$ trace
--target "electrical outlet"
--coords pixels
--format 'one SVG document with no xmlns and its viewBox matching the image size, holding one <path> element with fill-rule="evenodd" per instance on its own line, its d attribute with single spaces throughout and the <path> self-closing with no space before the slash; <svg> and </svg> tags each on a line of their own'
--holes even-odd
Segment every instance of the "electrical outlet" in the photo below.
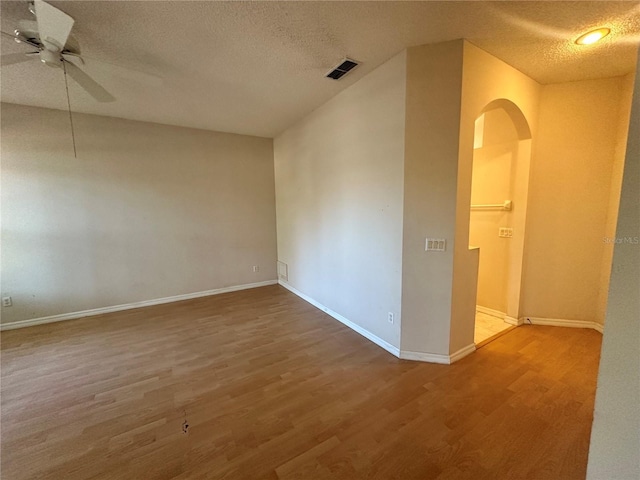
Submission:
<svg viewBox="0 0 640 480">
<path fill-rule="evenodd" d="M 388 312 L 388 322 L 392 324 L 394 323 L 394 314 L 392 312 Z"/>
<path fill-rule="evenodd" d="M 2 298 L 2 306 L 7 307 L 11 307 L 12 305 L 12 298 L 9 296 Z"/>
<path fill-rule="evenodd" d="M 255 265 L 251 268 L 253 268 L 253 271 L 254 273 L 259 272 L 259 266 Z"/>
</svg>

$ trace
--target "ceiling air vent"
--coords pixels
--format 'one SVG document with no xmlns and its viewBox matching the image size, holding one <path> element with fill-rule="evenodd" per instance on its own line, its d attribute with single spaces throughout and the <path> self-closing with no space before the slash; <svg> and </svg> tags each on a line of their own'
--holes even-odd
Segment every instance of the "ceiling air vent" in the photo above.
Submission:
<svg viewBox="0 0 640 480">
<path fill-rule="evenodd" d="M 326 74 L 326 77 L 331 79 L 338 80 L 358 65 L 358 63 L 351 59 L 345 58 L 339 65 Z"/>
</svg>

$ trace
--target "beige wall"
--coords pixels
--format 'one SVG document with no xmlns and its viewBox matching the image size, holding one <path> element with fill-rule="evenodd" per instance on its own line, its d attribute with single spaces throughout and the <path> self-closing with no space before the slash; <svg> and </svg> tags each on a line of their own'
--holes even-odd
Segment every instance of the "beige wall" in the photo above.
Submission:
<svg viewBox="0 0 640 480">
<path fill-rule="evenodd" d="M 523 296 L 523 316 L 603 322 L 602 314 L 604 302 L 598 298 L 606 290 L 609 266 L 607 252 L 611 248 L 603 239 L 612 235 L 611 222 L 607 219 L 617 206 L 619 187 L 615 172 L 621 170 L 620 145 L 625 143 L 626 136 L 619 133 L 621 126 L 626 131 L 627 117 L 620 116 L 624 110 L 628 110 L 629 82 L 620 77 L 543 86 L 540 107 L 539 128 L 530 183 L 530 207 L 528 215 Z"/>
<path fill-rule="evenodd" d="M 634 480 L 640 478 L 640 367 L 640 213 L 640 74 L 636 73 L 631 122 L 628 132 L 628 140 L 616 235 L 623 243 L 615 244 L 608 305 L 603 339 L 587 473 L 587 480 Z"/>
<path fill-rule="evenodd" d="M 403 170 L 404 147 L 406 57 L 404 51 L 366 76 L 276 138 L 274 144 L 278 238 L 278 259 L 288 265 L 288 285 L 395 347 L 399 347 L 400 317 Z M 390 324 L 387 320 L 388 311 L 395 313 L 395 324 Z"/>
<path fill-rule="evenodd" d="M 406 352 L 448 355 L 451 311 L 451 289 L 453 269 L 453 243 L 455 228 L 456 185 L 462 73 L 463 41 L 454 41 L 411 48 L 407 52 L 407 95 L 404 188 L 404 216 L 402 258 L 402 305 L 403 315 L 401 348 Z M 427 237 L 448 239 L 447 250 L 443 252 L 425 252 L 425 241 Z"/>
<path fill-rule="evenodd" d="M 460 113 L 459 146 L 455 224 L 455 245 L 450 346 L 450 351 L 455 352 L 473 343 L 475 306 L 476 302 L 477 250 L 469 250 L 469 234 L 474 132 L 475 120 L 490 103 L 500 99 L 507 104 L 517 106 L 524 116 L 523 123 L 527 125 L 535 139 L 540 88 L 539 84 L 507 64 L 465 41 L 464 46 L 464 65 L 462 83 L 462 101 Z M 514 199 L 514 215 L 512 222 L 514 237 L 510 239 L 510 256 L 518 256 L 524 247 L 525 227 L 524 223 L 527 206 L 527 184 L 519 184 L 516 189 L 518 197 Z M 518 154 L 518 179 L 528 179 L 530 141 L 521 141 Z M 509 278 L 515 281 L 522 276 L 520 265 L 511 260 Z M 526 137 L 525 125 L 518 123 L 519 138 Z M 507 305 L 507 310 L 516 311 L 519 305 Z"/>
<path fill-rule="evenodd" d="M 513 195 L 515 190 L 519 141 L 518 134 L 509 115 L 503 108 L 495 108 L 484 113 L 484 131 L 482 147 L 474 149 L 471 200 L 471 205 L 501 204 L 506 200 L 513 200 Z M 471 209 L 470 216 L 469 245 L 480 247 L 480 255 L 478 273 L 477 305 L 506 314 L 509 282 L 509 252 L 512 238 L 498 237 L 499 229 L 503 227 L 513 228 L 513 211 L 490 209 Z"/>
<path fill-rule="evenodd" d="M 67 112 L 2 103 L 1 157 L 2 177 L 2 296 L 12 296 L 14 306 L 2 309 L 2 323 L 105 307 L 275 279 L 276 248 L 272 140 L 74 113 L 78 159 L 74 158 Z M 253 264 L 260 267 L 258 274 L 252 271 Z"/>
<path fill-rule="evenodd" d="M 627 144 L 627 140 L 633 88 L 635 74 L 631 73 L 622 78 L 622 96 L 618 116 L 618 125 L 616 143 L 616 150 L 614 154 L 609 194 L 606 224 L 604 228 L 604 237 L 608 239 L 615 238 L 615 235 L 625 159 Z M 597 323 L 604 322 L 606 311 L 614 247 L 614 243 L 608 241 L 604 245 L 604 249 L 601 266 L 596 319 Z"/>
</svg>

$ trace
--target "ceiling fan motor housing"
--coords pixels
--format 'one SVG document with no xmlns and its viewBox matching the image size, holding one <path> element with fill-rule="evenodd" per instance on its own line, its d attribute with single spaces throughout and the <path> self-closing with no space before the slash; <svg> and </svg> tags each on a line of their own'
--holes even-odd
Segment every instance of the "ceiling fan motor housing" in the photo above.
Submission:
<svg viewBox="0 0 640 480">
<path fill-rule="evenodd" d="M 55 52 L 47 49 L 42 49 L 40 52 L 40 58 L 41 62 L 49 66 L 60 68 L 62 58 L 59 52 Z"/>
</svg>

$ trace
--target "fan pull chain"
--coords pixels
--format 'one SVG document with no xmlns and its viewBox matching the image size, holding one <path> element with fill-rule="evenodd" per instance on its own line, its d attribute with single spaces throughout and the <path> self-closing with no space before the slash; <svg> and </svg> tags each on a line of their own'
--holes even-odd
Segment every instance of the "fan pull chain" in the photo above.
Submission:
<svg viewBox="0 0 640 480">
<path fill-rule="evenodd" d="M 62 61 L 64 73 L 66 93 L 67 97 L 68 108 L 71 130 L 73 144 L 74 156 L 77 160 L 77 155 L 75 137 L 74 127 L 73 123 L 72 114 L 70 103 L 70 99 L 68 86 L 67 73 L 66 65 L 64 61 Z"/>
</svg>

